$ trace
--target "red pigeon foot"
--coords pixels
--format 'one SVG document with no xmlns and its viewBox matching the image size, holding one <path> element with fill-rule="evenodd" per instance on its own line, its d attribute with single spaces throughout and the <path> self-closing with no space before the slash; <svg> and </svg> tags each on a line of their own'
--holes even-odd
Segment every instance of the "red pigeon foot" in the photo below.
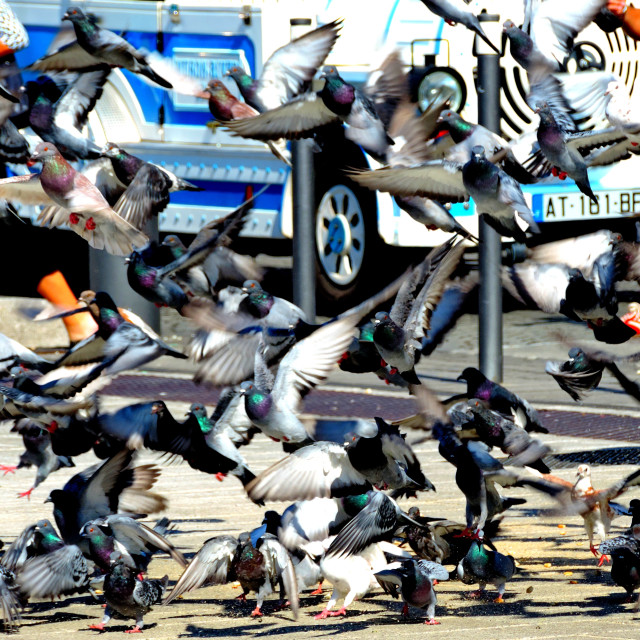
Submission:
<svg viewBox="0 0 640 640">
<path fill-rule="evenodd" d="M 556 167 L 552 167 L 551 172 L 552 175 L 556 177 L 559 175 L 559 171 Z"/>
<path fill-rule="evenodd" d="M 142 633 L 142 629 L 140 627 L 136 626 L 135 627 L 125 630 L 125 633 L 129 634 L 134 633 Z"/>
<path fill-rule="evenodd" d="M 345 616 L 347 615 L 345 606 L 344 608 L 343 606 L 342 608 L 336 611 L 332 611 L 328 612 L 328 616 L 330 617 L 334 617 Z"/>
<path fill-rule="evenodd" d="M 222 482 L 223 480 L 226 476 L 227 475 L 221 472 L 219 472 L 213 475 L 219 482 Z"/>
<path fill-rule="evenodd" d="M 85 229 L 88 230 L 92 231 L 96 229 L 96 224 L 92 216 L 86 221 L 85 225 Z M 129 632 L 133 632 L 135 631 L 131 631 Z"/>
<path fill-rule="evenodd" d="M 432 618 L 430 619 L 425 619 L 425 624 L 428 625 L 437 625 L 441 624 L 441 623 Z"/>
<path fill-rule="evenodd" d="M 30 496 L 34 489 L 33 487 L 28 490 L 23 492 L 18 493 L 18 497 L 22 498 L 23 497 L 27 497 L 28 500 L 30 500 Z"/>
<path fill-rule="evenodd" d="M 93 624 L 89 625 L 89 629 L 94 630 L 100 631 L 104 631 L 105 630 L 105 626 L 104 623 L 100 622 L 102 623 Z"/>
<path fill-rule="evenodd" d="M 318 620 L 319 619 L 326 619 L 329 615 L 329 610 L 325 609 L 322 612 L 314 616 L 314 619 Z"/>
<path fill-rule="evenodd" d="M 482 589 L 478 589 L 467 594 L 467 597 L 471 599 L 477 599 L 483 596 L 484 592 L 484 590 Z"/>
<path fill-rule="evenodd" d="M 595 557 L 597 557 L 599 556 L 599 552 L 598 551 L 594 546 L 592 543 L 590 546 L 590 550 Z"/>
<path fill-rule="evenodd" d="M 597 565 L 599 567 L 606 563 L 609 563 L 610 559 L 609 558 L 606 554 L 602 554 Z"/>
<path fill-rule="evenodd" d="M 390 368 L 389 372 L 391 375 L 395 375 L 399 373 L 399 370 L 395 367 L 391 367 L 393 368 Z"/>
<path fill-rule="evenodd" d="M 17 466 L 15 465 L 4 465 L 0 464 L 0 472 L 1 470 L 5 476 L 9 473 L 15 473 Z"/>
<path fill-rule="evenodd" d="M 69 223 L 72 224 L 76 224 L 78 223 L 80 218 L 79 217 L 76 213 L 71 213 L 69 216 Z"/>
<path fill-rule="evenodd" d="M 409 607 L 407 603 L 405 603 L 402 610 L 401 615 L 405 617 L 408 617 L 409 613 Z"/>
<path fill-rule="evenodd" d="M 560 172 L 559 172 L 558 176 L 560 180 L 565 180 L 567 177 L 567 173 L 562 171 Z"/>
<path fill-rule="evenodd" d="M 494 599 L 495 604 L 496 603 L 504 603 L 504 600 L 502 596 L 499 596 Z"/>
<path fill-rule="evenodd" d="M 322 583 L 320 582 L 315 590 L 310 593 L 310 595 L 322 595 L 323 592 Z"/>
<path fill-rule="evenodd" d="M 244 593 L 234 598 L 237 600 L 239 600 L 243 602 L 246 602 L 246 596 Z"/>
<path fill-rule="evenodd" d="M 139 572 L 136 577 L 139 581 L 143 581 L 144 580 L 144 576 L 142 572 Z"/>
<path fill-rule="evenodd" d="M 631 142 L 631 146 L 638 146 L 639 143 L 635 142 Z"/>
<path fill-rule="evenodd" d="M 341 356 L 339 360 L 338 359 L 338 364 L 340 364 L 349 359 L 349 354 L 348 352 L 344 352 Z"/>
<path fill-rule="evenodd" d="M 250 613 L 251 617 L 262 617 L 263 614 L 262 613 L 260 609 L 260 607 L 256 606 L 256 608 Z"/>
<path fill-rule="evenodd" d="M 380 362 L 380 366 L 382 367 L 386 367 L 387 365 L 387 364 L 384 359 L 381 359 Z"/>
</svg>

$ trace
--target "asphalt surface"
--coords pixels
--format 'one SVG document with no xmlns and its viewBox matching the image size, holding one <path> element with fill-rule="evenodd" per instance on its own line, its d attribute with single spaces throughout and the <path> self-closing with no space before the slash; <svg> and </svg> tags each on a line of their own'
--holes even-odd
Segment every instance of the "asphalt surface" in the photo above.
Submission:
<svg viewBox="0 0 640 640">
<path fill-rule="evenodd" d="M 429 636 L 440 638 L 640 638 L 640 615 L 621 600 L 625 592 L 611 582 L 608 567 L 597 568 L 580 517 L 542 514 L 552 503 L 528 491 L 516 488 L 511 495 L 527 498 L 527 504 L 509 510 L 495 542 L 500 551 L 514 555 L 520 571 L 507 586 L 504 605 L 493 602 L 491 597 L 478 601 L 465 597 L 472 588 L 454 580 L 438 586 L 437 626 L 425 628 L 416 609 L 406 622 L 399 615 L 402 604 L 379 592 L 351 605 L 346 619 L 313 620 L 329 596 L 302 596 L 300 618 L 293 622 L 290 611 L 275 612 L 276 599 L 267 600 L 262 620 L 248 617 L 255 602 L 239 603 L 232 585 L 205 588 L 146 615 L 144 635 L 149 638 L 206 637 L 324 637 L 348 632 L 358 638 L 390 633 L 399 639 Z M 557 475 L 573 481 L 578 463 L 593 463 L 593 485 L 604 487 L 634 470 L 640 459 L 638 437 L 640 410 L 637 403 L 621 392 L 606 374 L 600 388 L 588 396 L 583 405 L 576 405 L 543 370 L 546 358 L 563 359 L 568 348 L 562 336 L 584 345 L 591 341 L 588 330 L 572 323 L 528 312 L 505 314 L 504 383 L 539 407 L 550 434 L 539 436 L 555 451 L 549 462 Z M 170 498 L 166 514 L 176 525 L 173 542 L 189 556 L 209 537 L 226 533 L 234 535 L 259 525 L 264 510 L 248 501 L 239 482 L 231 477 L 220 483 L 183 465 L 171 464 L 143 451 L 139 461 L 155 463 L 163 469 L 156 489 Z M 389 388 L 375 378 L 336 373 L 325 387 L 308 395 L 304 411 L 311 415 L 401 418 L 414 412 L 413 400 L 403 392 Z M 165 358 L 142 372 L 120 376 L 104 392 L 102 407 L 108 410 L 134 401 L 162 398 L 179 418 L 192 401 L 214 404 L 216 391 L 191 384 L 192 364 Z M 4 514 L 0 526 L 0 537 L 8 544 L 25 526 L 42 517 L 51 517 L 50 506 L 42 503 L 50 491 L 61 486 L 75 472 L 96 461 L 90 453 L 76 459 L 77 468 L 61 470 L 48 478 L 34 493 L 30 501 L 16 498 L 17 493 L 32 485 L 33 469 L 0 478 L 0 492 Z M 464 391 L 464 386 L 455 380 L 464 367 L 477 363 L 477 317 L 464 318 L 440 348 L 417 368 L 424 382 L 443 398 Z M 31 638 L 57 638 L 78 631 L 83 638 L 95 634 L 86 627 L 102 617 L 102 608 L 89 597 L 78 596 L 54 602 L 34 602 L 27 607 L 19 634 Z M 425 472 L 438 489 L 401 504 L 405 509 L 417 504 L 423 513 L 463 521 L 465 504 L 454 482 L 453 468 L 437 454 L 437 446 L 420 432 L 411 431 L 407 437 L 414 442 Z M 65 335 L 58 326 L 35 330 L 29 323 L 21 330 L 11 311 L 0 309 L 1 330 L 34 346 L 60 345 Z M 244 452 L 253 471 L 258 473 L 283 455 L 277 444 L 259 435 Z M 163 337 L 179 348 L 192 330 L 171 313 L 163 318 Z M 22 447 L 18 436 L 0 429 L 0 463 L 15 463 Z M 172 582 L 180 576 L 180 567 L 160 557 L 150 564 L 151 578 L 168 574 Z M 113 620 L 107 633 L 120 633 L 133 622 Z M 628 518 L 617 519 L 612 536 L 628 526 Z M 623 369 L 636 378 L 633 366 Z M 287 505 L 269 504 L 271 508 L 282 509 Z M 621 502 L 637 496 L 630 492 Z"/>
</svg>

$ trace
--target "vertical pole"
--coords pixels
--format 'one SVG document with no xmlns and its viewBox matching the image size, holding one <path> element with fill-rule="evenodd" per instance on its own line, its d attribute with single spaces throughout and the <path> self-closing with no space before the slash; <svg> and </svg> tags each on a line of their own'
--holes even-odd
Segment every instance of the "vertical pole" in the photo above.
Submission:
<svg viewBox="0 0 640 640">
<path fill-rule="evenodd" d="M 302 139 L 291 142 L 292 162 L 293 221 L 293 300 L 305 313 L 310 322 L 314 322 L 316 312 L 315 303 L 316 253 L 315 244 L 315 194 L 313 144 L 312 140 Z"/>
<path fill-rule="evenodd" d="M 110 294 L 116 304 L 120 307 L 129 309 L 138 315 L 155 331 L 160 332 L 160 318 L 159 309 L 152 303 L 143 298 L 130 287 L 126 275 L 127 267 L 124 257 L 110 255 L 106 251 L 89 248 L 89 262 L 90 284 L 93 291 L 104 291 Z M 151 240 L 157 240 L 159 236 L 158 229 L 158 217 L 153 217 L 144 230 Z"/>
<path fill-rule="evenodd" d="M 316 278 L 315 209 L 314 145 L 312 139 L 300 139 L 291 142 L 292 175 L 293 237 L 292 266 L 293 288 L 293 302 L 305 312 L 309 322 L 314 322 L 316 313 L 316 299 L 315 290 Z M 298 32 L 302 26 L 307 29 L 311 26 L 311 20 L 305 18 L 297 19 L 290 20 L 291 25 L 292 39 L 302 34 Z"/>
<path fill-rule="evenodd" d="M 479 304 L 479 368 L 489 378 L 499 383 L 503 379 L 502 324 L 501 246 L 501 236 L 482 219 L 479 223 L 479 257 L 480 279 Z M 500 56 L 476 35 L 474 47 L 474 52 L 478 60 L 477 86 L 478 100 L 478 122 L 498 134 L 500 127 Z M 501 40 L 498 15 L 483 13 L 478 18 L 492 42 L 498 46 Z"/>
</svg>

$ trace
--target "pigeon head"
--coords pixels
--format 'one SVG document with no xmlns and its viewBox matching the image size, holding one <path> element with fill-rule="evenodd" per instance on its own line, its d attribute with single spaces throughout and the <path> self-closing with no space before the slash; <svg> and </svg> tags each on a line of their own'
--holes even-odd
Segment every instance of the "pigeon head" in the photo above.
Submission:
<svg viewBox="0 0 640 640">
<path fill-rule="evenodd" d="M 517 28 L 515 24 L 512 20 L 506 20 L 503 24 L 503 30 L 504 32 L 508 32 L 513 30 Z"/>
<path fill-rule="evenodd" d="M 67 20 L 73 22 L 71 23 L 81 22 L 86 19 L 86 16 L 82 10 L 78 7 L 69 7 L 65 13 L 62 18 L 63 21 Z"/>
<path fill-rule="evenodd" d="M 115 143 L 107 142 L 103 147 L 101 151 L 103 156 L 110 158 L 118 158 L 123 154 L 123 150 L 117 145 Z"/>
<path fill-rule="evenodd" d="M 576 475 L 579 479 L 589 478 L 591 475 L 591 471 L 589 466 L 585 464 L 579 466 L 577 470 Z"/>
<path fill-rule="evenodd" d="M 254 390 L 254 386 L 253 382 L 249 381 L 245 381 L 241 383 L 240 388 L 240 394 L 243 395 L 249 393 L 253 388 Z"/>
<path fill-rule="evenodd" d="M 541 124 L 551 125 L 555 125 L 556 121 L 552 111 L 548 104 L 544 102 L 537 103 L 535 112 L 540 118 Z"/>
<path fill-rule="evenodd" d="M 172 234 L 167 236 L 166 236 L 161 244 L 168 247 L 173 248 L 184 248 L 184 244 L 178 236 Z"/>
<path fill-rule="evenodd" d="M 262 524 L 266 526 L 266 532 L 277 536 L 277 531 L 281 524 L 281 516 L 275 510 L 269 510 L 265 512 Z"/>
<path fill-rule="evenodd" d="M 441 113 L 437 120 L 438 127 L 438 131 L 448 131 L 455 142 L 458 143 L 466 139 L 473 132 L 473 126 L 462 118 L 456 111 L 450 110 L 449 109 L 441 112 Z"/>
<path fill-rule="evenodd" d="M 208 82 L 207 88 L 210 94 L 215 97 L 220 98 L 224 97 L 228 97 L 232 95 L 229 91 L 226 85 L 221 81 L 217 79 L 213 79 Z"/>
<path fill-rule="evenodd" d="M 240 67 L 235 66 L 228 70 L 225 75 L 233 78 L 239 85 L 246 86 L 251 86 L 253 83 L 253 79 Z"/>
<path fill-rule="evenodd" d="M 381 312 L 376 313 L 373 320 L 373 324 L 376 326 L 384 322 L 389 321 L 391 320 L 390 316 L 388 312 L 381 311 Z"/>
<path fill-rule="evenodd" d="M 579 347 L 572 347 L 568 352 L 568 354 L 569 358 L 573 360 L 579 358 L 584 355 L 583 350 Z"/>
<path fill-rule="evenodd" d="M 348 115 L 356 97 L 355 88 L 350 84 L 345 82 L 340 76 L 335 66 L 324 66 L 320 77 L 325 80 L 325 85 L 320 94 L 325 105 L 336 114 L 344 116 Z"/>
<path fill-rule="evenodd" d="M 630 501 L 629 506 L 629 511 L 633 514 L 637 513 L 640 514 L 640 500 L 636 499 L 634 499 Z"/>
<path fill-rule="evenodd" d="M 242 291 L 246 293 L 257 291 L 261 291 L 263 290 L 261 286 L 257 281 L 253 280 L 246 280 L 242 286 Z"/>
<path fill-rule="evenodd" d="M 484 159 L 485 157 L 485 151 L 483 147 L 479 145 L 477 145 L 472 148 L 472 157 L 477 160 Z"/>
<path fill-rule="evenodd" d="M 458 381 L 464 381 L 468 383 L 475 384 L 480 384 L 486 380 L 486 377 L 478 369 L 471 367 L 466 367 L 463 371 L 457 378 Z"/>
<path fill-rule="evenodd" d="M 190 406 L 189 413 L 197 417 L 207 416 L 206 408 L 202 404 L 198 403 L 194 403 Z"/>
<path fill-rule="evenodd" d="M 322 78 L 338 78 L 339 74 L 336 67 L 332 65 L 327 65 L 322 68 L 320 76 Z"/>
<path fill-rule="evenodd" d="M 40 142 L 36 147 L 27 164 L 30 166 L 36 162 L 46 162 L 47 160 L 56 158 L 60 156 L 57 148 L 52 144 L 48 142 Z"/>
</svg>

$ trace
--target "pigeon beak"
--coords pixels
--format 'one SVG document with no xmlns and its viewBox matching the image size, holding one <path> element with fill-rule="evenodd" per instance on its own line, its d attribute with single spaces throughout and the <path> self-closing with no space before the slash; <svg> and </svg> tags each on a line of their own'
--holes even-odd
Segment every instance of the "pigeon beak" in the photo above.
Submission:
<svg viewBox="0 0 640 640">
<path fill-rule="evenodd" d="M 131 259 L 132 258 L 128 257 L 126 259 L 125 257 L 124 263 L 128 265 L 131 261 Z"/>
<path fill-rule="evenodd" d="M 48 497 L 44 500 L 44 503 L 51 503 L 53 502 L 50 496 Z"/>
<path fill-rule="evenodd" d="M 459 375 L 461 376 L 458 376 L 456 380 L 459 381 L 466 381 L 466 379 L 463 375 Z"/>
</svg>

